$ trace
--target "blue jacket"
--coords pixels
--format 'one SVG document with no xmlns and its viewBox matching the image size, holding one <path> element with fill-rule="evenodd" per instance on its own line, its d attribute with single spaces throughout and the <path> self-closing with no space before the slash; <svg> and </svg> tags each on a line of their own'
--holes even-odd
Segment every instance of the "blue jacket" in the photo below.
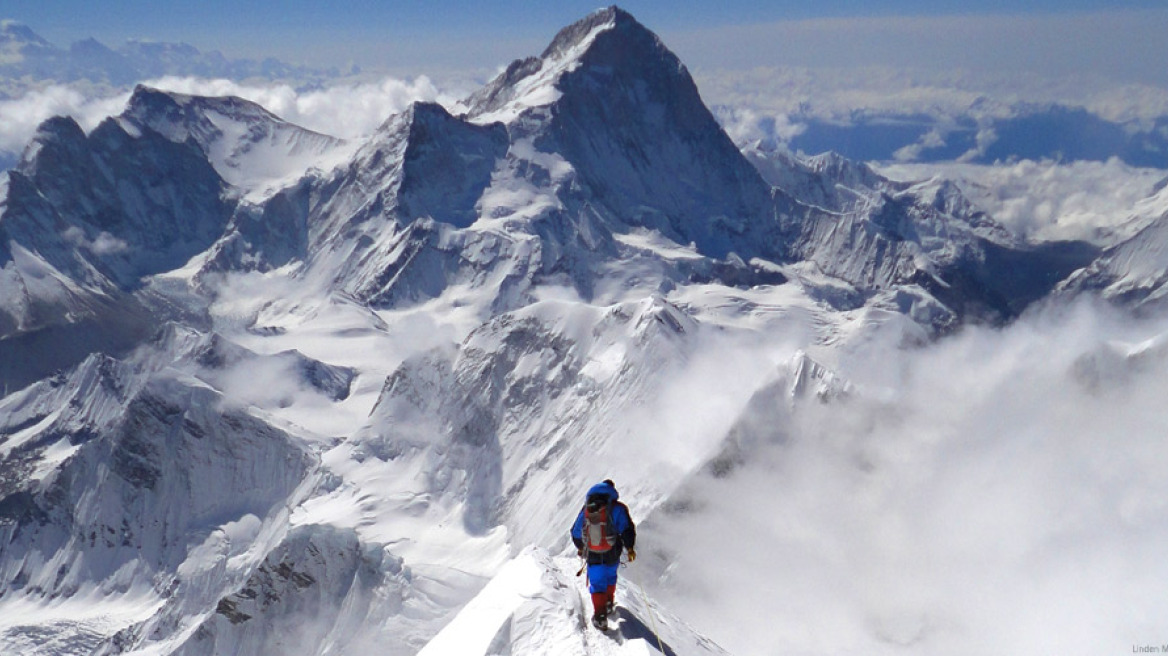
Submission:
<svg viewBox="0 0 1168 656">
<path fill-rule="evenodd" d="M 589 552 L 588 557 L 589 564 L 618 564 L 623 547 L 634 548 L 636 540 L 635 524 L 630 516 L 627 506 L 619 501 L 619 495 L 615 487 L 606 482 L 601 482 L 589 489 L 586 497 L 600 496 L 607 497 L 612 504 L 610 519 L 618 537 L 615 545 L 608 552 Z M 577 550 L 584 548 L 583 530 L 585 519 L 583 506 L 569 532 Z"/>
</svg>

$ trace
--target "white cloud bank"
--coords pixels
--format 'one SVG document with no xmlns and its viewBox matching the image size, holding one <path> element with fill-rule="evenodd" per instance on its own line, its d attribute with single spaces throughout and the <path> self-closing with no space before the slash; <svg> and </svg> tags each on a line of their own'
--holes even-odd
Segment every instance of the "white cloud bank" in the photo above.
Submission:
<svg viewBox="0 0 1168 656">
<path fill-rule="evenodd" d="M 343 138 L 357 138 L 371 133 L 388 117 L 403 110 L 413 101 L 431 101 L 451 105 L 456 98 L 443 92 L 426 76 L 411 79 L 385 78 L 376 81 L 339 83 L 321 88 L 304 90 L 285 84 L 243 84 L 229 80 L 168 77 L 144 82 L 149 86 L 181 93 L 210 96 L 232 95 L 256 102 L 285 120 L 319 132 Z M 130 95 L 128 91 L 93 96 L 81 87 L 66 85 L 51 85 L 8 100 L 0 100 L 0 159 L 15 159 L 30 140 L 39 124 L 50 117 L 59 115 L 72 116 L 85 130 L 91 130 L 103 120 L 122 111 Z"/>
<path fill-rule="evenodd" d="M 668 35 L 667 41 L 690 67 L 707 104 L 730 108 L 718 114 L 733 138 L 768 136 L 790 141 L 811 120 L 850 125 L 859 119 L 886 116 L 893 122 L 925 116 L 941 132 L 963 118 L 978 122 L 1015 117 L 1029 105 L 1058 104 L 1083 108 L 1104 119 L 1150 130 L 1154 119 L 1168 115 L 1168 73 L 1160 63 L 1168 59 L 1168 42 L 1161 37 L 1168 29 L 1168 10 L 1156 10 L 1040 15 L 901 17 L 826 19 L 712 28 Z"/>
<path fill-rule="evenodd" d="M 401 112 L 415 101 L 439 102 L 447 106 L 456 100 L 439 90 L 427 76 L 421 76 L 410 80 L 388 77 L 373 82 L 341 83 L 317 89 L 299 90 L 287 84 L 259 85 L 243 84 L 229 80 L 168 77 L 145 82 L 149 86 L 180 93 L 207 96 L 237 96 L 257 103 L 289 122 L 333 136 L 349 139 L 370 134 L 391 115 Z"/>
<path fill-rule="evenodd" d="M 812 119 L 848 125 L 863 116 L 926 117 L 943 129 L 963 117 L 981 121 L 1015 117 L 1029 105 L 1058 104 L 1084 108 L 1103 119 L 1150 129 L 1152 120 L 1168 115 L 1168 87 L 1139 84 L 1119 84 L 1112 80 L 1087 75 L 1043 76 L 1026 72 L 992 73 L 956 69 L 944 71 L 871 65 L 850 67 L 760 66 L 747 69 L 711 69 L 694 72 L 704 100 L 714 107 L 731 137 L 741 144 L 741 136 L 792 138 L 805 129 L 803 123 Z M 768 132 L 770 122 L 787 129 Z"/>
<path fill-rule="evenodd" d="M 642 557 L 629 576 L 662 575 L 652 586 L 663 602 L 734 653 L 995 654 L 1128 652 L 1133 644 L 1160 643 L 1162 586 L 1168 575 L 1162 547 L 1168 538 L 1168 447 L 1162 398 L 1168 393 L 1168 363 L 1163 346 L 1168 320 L 1139 321 L 1086 303 L 1029 317 L 1004 330 L 975 328 L 917 351 L 884 353 L 866 365 L 842 365 L 865 393 L 850 403 L 806 403 L 794 417 L 787 439 L 759 447 L 727 478 L 698 477 L 687 489 L 691 510 L 646 521 L 639 542 Z"/>
<path fill-rule="evenodd" d="M 0 101 L 0 153 L 19 154 L 28 143 L 39 125 L 45 120 L 54 116 L 71 116 L 86 130 L 92 129 L 106 117 L 120 113 L 129 97 L 129 92 L 94 97 L 76 87 L 64 85 L 53 85 L 40 89 L 36 89 L 16 98 Z"/>
</svg>

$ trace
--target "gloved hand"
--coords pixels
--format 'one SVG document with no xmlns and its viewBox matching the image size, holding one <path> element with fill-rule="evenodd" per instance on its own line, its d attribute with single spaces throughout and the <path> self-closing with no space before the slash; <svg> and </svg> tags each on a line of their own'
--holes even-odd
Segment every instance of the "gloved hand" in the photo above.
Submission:
<svg viewBox="0 0 1168 656">
<path fill-rule="evenodd" d="M 585 554 L 585 552 L 583 548 L 579 548 L 577 551 L 577 556 L 580 558 L 584 558 Z"/>
<path fill-rule="evenodd" d="M 636 559 L 636 553 L 635 549 L 631 548 L 628 549 L 628 554 L 629 562 L 634 562 Z"/>
</svg>

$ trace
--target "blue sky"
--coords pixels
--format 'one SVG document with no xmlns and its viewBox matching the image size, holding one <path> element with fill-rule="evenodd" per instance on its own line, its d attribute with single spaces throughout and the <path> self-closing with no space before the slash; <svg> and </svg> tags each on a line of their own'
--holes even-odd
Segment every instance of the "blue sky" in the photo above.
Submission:
<svg viewBox="0 0 1168 656">
<path fill-rule="evenodd" d="M 0 14 L 8 14 L 43 31 L 127 35 L 172 32 L 206 33 L 213 31 L 240 33 L 243 27 L 262 30 L 383 29 L 394 33 L 406 28 L 434 32 L 506 28 L 543 30 L 563 24 L 602 5 L 590 0 L 560 0 L 556 2 L 501 0 L 478 4 L 463 0 L 349 0 L 342 2 L 326 0 L 273 0 L 234 2 L 229 0 L 167 1 L 122 0 L 96 3 L 89 0 L 4 0 L 0 5 Z M 931 0 L 819 0 L 815 2 L 788 0 L 725 0 L 715 3 L 705 0 L 629 0 L 620 5 L 656 28 L 683 29 L 829 17 L 922 16 L 980 14 L 1057 13 L 1165 7 L 1163 0 Z"/>
<path fill-rule="evenodd" d="M 1168 4 L 1163 0 L 1030 0 L 1023 2 L 1004 0 L 816 0 L 722 0 L 630 0 L 621 4 L 662 37 L 692 67 L 765 65 L 850 65 L 873 63 L 1012 68 L 1031 67 L 1049 73 L 1097 67 L 1101 74 L 1167 85 L 1165 35 L 1168 31 Z M 517 57 L 537 53 L 558 29 L 601 5 L 594 0 L 465 2 L 450 0 L 408 1 L 239 1 L 219 0 L 182 1 L 0 0 L 0 17 L 20 20 L 61 47 L 90 35 L 113 47 L 132 37 L 187 42 L 203 50 L 219 50 L 232 57 L 274 56 L 294 63 L 327 64 L 356 63 L 367 69 L 426 72 L 430 69 L 497 66 Z"/>
</svg>

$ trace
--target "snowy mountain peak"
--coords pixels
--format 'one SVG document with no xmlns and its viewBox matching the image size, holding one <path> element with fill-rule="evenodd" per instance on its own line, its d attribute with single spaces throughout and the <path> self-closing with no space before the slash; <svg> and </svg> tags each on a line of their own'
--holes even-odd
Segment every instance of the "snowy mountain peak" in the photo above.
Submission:
<svg viewBox="0 0 1168 656">
<path fill-rule="evenodd" d="M 445 107 L 437 103 L 424 101 L 417 101 L 410 104 L 405 111 L 388 119 L 383 126 L 382 131 L 389 132 L 401 132 L 410 144 L 416 145 L 425 141 L 431 136 L 435 130 L 442 130 L 452 123 L 464 123 L 461 119 L 452 116 Z"/>
<path fill-rule="evenodd" d="M 177 144 L 192 138 L 208 155 L 213 142 L 225 136 L 224 122 L 242 123 L 250 134 L 240 134 L 241 138 L 257 138 L 274 129 L 292 129 L 337 142 L 341 141 L 287 123 L 256 103 L 234 96 L 212 97 L 194 96 L 138 85 L 127 104 L 127 109 L 118 117 L 124 128 L 127 124 L 140 128 L 149 128 Z"/>
<path fill-rule="evenodd" d="M 9 19 L 0 20 L 0 54 L 7 55 L 17 55 L 24 47 L 31 46 L 38 48 L 51 48 L 50 44 L 44 39 L 33 31 L 30 27 L 20 22 Z"/>
<path fill-rule="evenodd" d="M 138 85 L 129 100 L 126 111 L 116 119 L 129 134 L 139 134 L 144 130 L 152 131 L 175 143 L 195 142 L 222 178 L 252 200 L 264 198 L 299 178 L 311 167 L 330 168 L 344 160 L 351 152 L 346 141 L 291 124 L 253 102 L 235 96 L 213 97 L 192 96 Z"/>
<path fill-rule="evenodd" d="M 660 64 L 667 70 L 684 71 L 680 61 L 663 45 L 658 37 L 634 19 L 628 12 L 613 6 L 595 12 L 561 30 L 538 58 L 533 57 L 517 60 L 490 83 L 467 99 L 468 115 L 477 122 L 503 121 L 510 122 L 528 109 L 546 106 L 558 100 L 564 91 L 563 76 L 583 67 L 596 69 L 596 74 L 612 76 L 615 68 L 635 67 L 639 69 Z"/>
<path fill-rule="evenodd" d="M 640 23 L 630 13 L 613 6 L 594 13 L 560 31 L 542 55 L 544 59 L 568 56 L 578 53 L 577 57 L 581 62 L 593 65 L 611 65 L 631 63 L 629 54 L 636 53 L 646 56 L 636 63 L 652 66 L 663 66 L 677 70 L 685 70 L 678 58 L 668 49 L 657 35 Z"/>
<path fill-rule="evenodd" d="M 37 35 L 26 25 L 17 21 L 9 19 L 0 20 L 0 43 L 7 45 L 8 43 L 22 41 L 39 41 L 43 42 L 43 39 Z"/>
<path fill-rule="evenodd" d="M 587 48 L 600 32 L 611 29 L 638 30 L 652 34 L 625 10 L 614 5 L 596 11 L 582 19 L 560 30 L 539 58 L 546 60 L 563 57 L 567 53 Z"/>
<path fill-rule="evenodd" d="M 3 226 L 6 236 L 36 254 L 58 271 L 84 284 L 102 287 L 111 282 L 125 290 L 138 287 L 142 276 L 172 270 L 212 244 L 228 220 L 231 209 L 222 197 L 223 183 L 201 151 L 189 142 L 171 142 L 152 131 L 139 129 L 123 120 L 107 119 L 87 136 L 72 118 L 53 118 L 43 123 L 16 170 L 12 172 L 3 211 Z"/>
<path fill-rule="evenodd" d="M 55 116 L 43 122 L 38 128 L 29 144 L 25 149 L 15 170 L 24 175 L 31 175 L 35 168 L 38 160 L 67 157 L 77 149 L 85 140 L 85 133 L 78 123 L 70 116 Z"/>
<path fill-rule="evenodd" d="M 409 218 L 426 216 L 461 227 L 469 226 L 476 219 L 475 202 L 489 184 L 496 160 L 506 152 L 506 132 L 498 125 L 481 126 L 468 123 L 452 116 L 439 104 L 418 102 L 409 108 L 405 122 L 408 128 L 403 156 L 400 192 L 400 207 Z"/>
<path fill-rule="evenodd" d="M 187 103 L 194 97 L 189 95 L 166 91 L 138 83 L 135 87 L 127 104 L 127 113 L 140 114 L 151 111 L 163 111 L 175 105 L 182 105 Z"/>
<path fill-rule="evenodd" d="M 841 184 L 850 187 L 864 186 L 874 188 L 885 181 L 866 164 L 849 159 L 833 151 L 829 151 L 808 158 L 807 162 L 816 173 L 838 179 Z"/>
<path fill-rule="evenodd" d="M 688 71 L 658 37 L 622 10 L 610 7 L 590 15 L 561 31 L 539 58 L 520 60 L 467 101 L 469 119 L 480 124 L 499 120 L 510 125 L 513 142 L 531 137 L 536 151 L 557 153 L 557 160 L 570 166 L 581 201 L 607 209 L 605 213 L 625 223 L 614 227 L 619 232 L 629 228 L 654 230 L 677 244 L 693 244 L 698 253 L 720 260 L 733 252 L 747 259 L 756 255 L 775 260 L 780 254 L 772 236 L 764 235 L 771 213 L 770 189 L 719 126 L 703 102 Z"/>
<path fill-rule="evenodd" d="M 116 58 L 117 54 L 111 49 L 95 39 L 91 37 L 71 44 L 69 51 L 71 56 L 78 57 L 87 57 Z"/>
<path fill-rule="evenodd" d="M 614 6 L 597 11 L 561 30 L 539 56 L 515 60 L 499 75 L 486 86 L 470 96 L 465 103 L 469 110 L 468 115 L 478 122 L 490 122 L 496 120 L 510 121 L 527 109 L 553 103 L 560 95 L 556 88 L 561 75 L 579 66 L 582 58 L 590 49 L 600 33 L 622 27 L 649 32 L 627 13 Z"/>
<path fill-rule="evenodd" d="M 233 116 L 284 122 L 258 104 L 241 98 L 232 96 L 214 97 L 196 96 L 168 91 L 140 84 L 135 88 L 127 104 L 127 108 L 123 116 L 130 117 L 149 122 L 154 122 L 164 118 L 189 117 L 192 112 L 214 110 L 223 112 Z"/>
<path fill-rule="evenodd" d="M 469 225 L 476 217 L 474 206 L 483 189 L 489 184 L 496 159 L 506 152 L 507 133 L 500 124 L 476 125 L 453 116 L 438 103 L 414 102 L 403 112 L 393 116 L 384 123 L 374 138 L 362 147 L 340 181 L 340 191 L 335 202 L 360 207 L 362 211 L 380 212 L 382 208 L 395 208 L 403 221 L 427 217 L 462 227 Z M 376 199 L 367 197 L 372 192 Z"/>
</svg>

